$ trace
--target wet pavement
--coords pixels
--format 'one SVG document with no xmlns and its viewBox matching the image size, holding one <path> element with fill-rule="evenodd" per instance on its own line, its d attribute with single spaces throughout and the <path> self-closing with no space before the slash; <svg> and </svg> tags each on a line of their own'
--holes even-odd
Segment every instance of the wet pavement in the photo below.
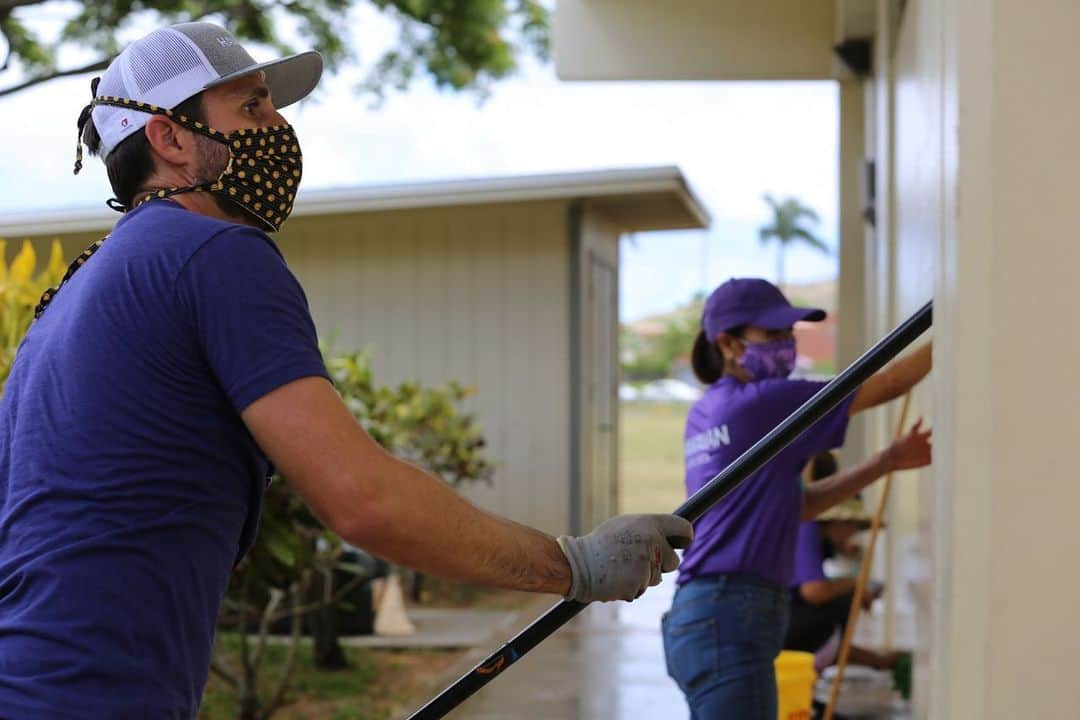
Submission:
<svg viewBox="0 0 1080 720">
<path fill-rule="evenodd" d="M 669 608 L 674 589 L 674 578 L 671 574 L 662 585 L 652 589 L 635 603 L 612 603 L 592 606 L 523 658 L 447 717 L 456 720 L 506 720 L 524 718 L 532 720 L 625 720 L 645 718 L 680 720 L 689 716 L 681 693 L 666 673 L 660 630 L 660 616 Z M 474 661 L 493 650 L 494 646 L 479 653 Z"/>
<path fill-rule="evenodd" d="M 666 672 L 660 629 L 660 617 L 670 606 L 675 587 L 674 574 L 634 603 L 594 604 L 512 666 L 447 717 L 454 720 L 625 720 L 645 718 L 684 720 L 689 716 L 683 696 Z M 554 603 L 558 598 L 544 599 L 520 614 L 512 624 L 500 626 L 491 643 L 472 649 L 451 680 L 465 672 Z M 881 608 L 861 617 L 856 640 L 871 647 L 879 644 L 884 633 Z M 914 626 L 903 602 L 896 636 L 903 646 L 914 637 Z"/>
</svg>

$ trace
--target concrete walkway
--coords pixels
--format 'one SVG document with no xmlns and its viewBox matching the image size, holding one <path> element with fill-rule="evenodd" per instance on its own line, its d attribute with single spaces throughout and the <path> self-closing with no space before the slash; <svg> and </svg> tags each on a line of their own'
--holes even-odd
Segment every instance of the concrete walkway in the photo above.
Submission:
<svg viewBox="0 0 1080 720">
<path fill-rule="evenodd" d="M 519 621 L 519 613 L 510 611 L 428 608 L 409 608 L 408 617 L 417 630 L 414 634 L 405 636 L 383 636 L 369 635 L 344 637 L 339 640 L 343 646 L 403 649 L 454 649 L 493 646 L 502 642 L 514 632 Z"/>
<path fill-rule="evenodd" d="M 674 589 L 674 574 L 661 585 L 652 589 L 636 602 L 593 605 L 503 673 L 447 717 L 452 720 L 627 720 L 645 718 L 685 720 L 689 714 L 682 694 L 666 674 L 659 620 L 670 605 Z M 431 689 L 427 699 L 472 667 L 558 600 L 543 597 L 518 614 L 477 611 L 471 622 L 461 623 L 456 610 L 441 619 L 436 611 L 429 617 L 414 617 L 421 635 L 410 643 L 422 646 L 434 640 L 447 640 L 446 645 L 473 646 L 447 679 Z M 878 612 L 862 617 L 856 640 L 871 647 L 877 644 L 883 634 L 883 619 Z M 901 641 L 914 639 L 913 625 L 907 612 L 902 612 L 897 635 Z M 881 717 L 908 718 L 906 712 Z"/>
<path fill-rule="evenodd" d="M 593 605 L 448 716 L 456 720 L 518 720 L 624 720 L 647 718 L 678 720 L 689 717 L 681 692 L 667 676 L 659 627 L 661 614 L 669 608 L 674 588 L 674 575 L 650 591 L 636 602 Z M 519 618 L 519 627 L 523 627 L 553 603 L 554 599 Z M 470 654 L 467 669 L 495 649 L 498 643 Z"/>
</svg>

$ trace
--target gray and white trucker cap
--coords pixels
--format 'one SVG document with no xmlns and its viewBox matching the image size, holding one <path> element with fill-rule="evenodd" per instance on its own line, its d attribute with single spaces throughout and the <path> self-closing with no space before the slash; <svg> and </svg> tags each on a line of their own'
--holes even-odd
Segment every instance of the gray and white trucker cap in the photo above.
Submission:
<svg viewBox="0 0 1080 720">
<path fill-rule="evenodd" d="M 117 96 L 170 109 L 202 91 L 257 71 L 263 71 L 276 108 L 283 108 L 307 96 L 319 81 L 323 68 L 322 57 L 317 51 L 310 51 L 258 64 L 227 30 L 212 23 L 192 22 L 159 29 L 132 43 L 108 66 L 97 88 L 97 96 Z M 92 119 L 101 139 L 101 157 L 105 157 L 122 141 L 145 125 L 151 115 L 126 108 L 98 104 L 92 111 Z"/>
</svg>

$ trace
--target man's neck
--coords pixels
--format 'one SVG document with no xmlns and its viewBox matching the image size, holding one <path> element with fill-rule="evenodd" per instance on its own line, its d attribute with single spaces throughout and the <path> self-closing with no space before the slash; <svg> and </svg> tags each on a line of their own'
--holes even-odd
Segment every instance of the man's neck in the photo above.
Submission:
<svg viewBox="0 0 1080 720">
<path fill-rule="evenodd" d="M 232 223 L 245 225 L 262 229 L 261 225 L 249 214 L 237 207 L 235 212 L 228 212 L 221 206 L 223 202 L 206 192 L 196 192 L 192 191 L 169 196 L 165 199 L 173 202 L 187 210 L 206 216 Z M 136 203 L 141 195 L 136 193 Z M 148 188 L 145 192 L 150 193 L 154 191 Z"/>
<path fill-rule="evenodd" d="M 227 212 L 221 206 L 216 197 L 204 192 L 188 192 L 171 196 L 172 199 L 187 210 L 228 222 L 247 225 L 254 227 L 260 227 L 252 216 L 237 207 L 236 212 Z"/>
<path fill-rule="evenodd" d="M 186 209 L 193 212 L 228 222 L 262 228 L 253 216 L 236 206 L 234 213 L 222 206 L 228 201 L 206 192 L 192 192 L 174 194 L 169 198 Z M 196 184 L 196 180 L 183 173 L 166 172 L 162 173 L 153 173 L 142 190 L 135 195 L 136 202 L 143 193 L 151 193 L 161 188 L 186 187 Z"/>
</svg>

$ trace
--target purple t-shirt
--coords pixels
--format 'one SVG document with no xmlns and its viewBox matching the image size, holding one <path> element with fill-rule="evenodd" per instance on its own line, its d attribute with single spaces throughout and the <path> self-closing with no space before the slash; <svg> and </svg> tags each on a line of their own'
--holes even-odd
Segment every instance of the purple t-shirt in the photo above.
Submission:
<svg viewBox="0 0 1080 720">
<path fill-rule="evenodd" d="M 826 579 L 824 567 L 823 541 L 818 522 L 814 520 L 801 522 L 797 534 L 793 574 L 790 587 L 797 588 L 804 583 L 822 580 Z"/>
<path fill-rule="evenodd" d="M 796 539 L 802 503 L 801 471 L 813 455 L 842 445 L 848 423 L 850 396 L 695 523 L 695 540 L 684 556 L 678 582 L 682 584 L 700 576 L 730 573 L 750 574 L 785 588 L 790 584 Z M 684 439 L 687 493 L 691 495 L 826 385 L 822 382 L 773 378 L 744 384 L 728 375 L 710 386 L 689 412 Z"/>
<path fill-rule="evenodd" d="M 327 376 L 304 294 L 268 235 L 255 229 L 208 218 L 159 199 L 124 215 L 100 250 L 69 281 L 24 338 L 0 402 L 0 715 L 6 719 L 147 718 L 186 720 L 196 717 L 209 666 L 216 619 L 233 567 L 255 538 L 268 464 L 240 417 L 241 411 L 272 390 L 300 377 Z"/>
</svg>

